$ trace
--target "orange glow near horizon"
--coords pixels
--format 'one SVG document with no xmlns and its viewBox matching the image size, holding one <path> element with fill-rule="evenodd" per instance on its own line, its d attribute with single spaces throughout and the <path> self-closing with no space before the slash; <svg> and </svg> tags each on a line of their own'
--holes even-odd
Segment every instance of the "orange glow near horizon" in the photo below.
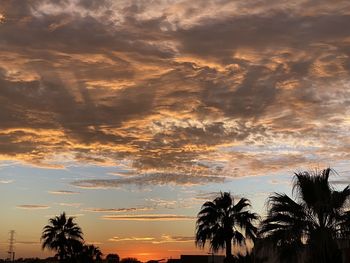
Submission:
<svg viewBox="0 0 350 263">
<path fill-rule="evenodd" d="M 197 248 L 197 249 L 193 246 L 185 247 L 167 247 L 169 248 L 162 247 L 156 248 L 145 245 L 140 245 L 139 243 L 135 243 L 136 249 L 129 248 L 131 250 L 123 249 L 118 251 L 118 248 L 107 250 L 106 249 L 105 256 L 110 253 L 118 254 L 122 258 L 131 257 L 136 258 L 141 261 L 145 262 L 149 260 L 154 260 L 167 259 L 174 258 L 172 259 L 180 258 L 181 255 L 193 255 L 197 254 L 200 255 L 204 255 L 208 254 L 208 251 Z"/>
</svg>

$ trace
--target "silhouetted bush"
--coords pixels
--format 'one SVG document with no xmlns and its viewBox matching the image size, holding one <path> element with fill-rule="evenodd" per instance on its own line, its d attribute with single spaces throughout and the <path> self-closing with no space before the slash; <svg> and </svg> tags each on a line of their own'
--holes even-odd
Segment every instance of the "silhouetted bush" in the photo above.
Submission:
<svg viewBox="0 0 350 263">
<path fill-rule="evenodd" d="M 140 261 L 135 258 L 125 258 L 121 260 L 120 263 L 142 263 Z"/>
<path fill-rule="evenodd" d="M 120 262 L 120 258 L 119 255 L 115 254 L 108 254 L 106 258 L 107 262 L 110 263 L 118 263 Z"/>
</svg>

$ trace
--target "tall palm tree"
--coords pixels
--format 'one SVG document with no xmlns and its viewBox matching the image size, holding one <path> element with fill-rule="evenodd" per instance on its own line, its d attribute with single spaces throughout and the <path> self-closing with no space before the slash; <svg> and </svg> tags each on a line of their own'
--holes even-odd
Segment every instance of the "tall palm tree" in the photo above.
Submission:
<svg viewBox="0 0 350 263">
<path fill-rule="evenodd" d="M 208 240 L 212 251 L 216 252 L 220 249 L 226 249 L 226 257 L 225 262 L 233 262 L 232 247 L 232 243 L 238 245 L 244 245 L 247 238 L 253 241 L 256 237 L 257 228 L 254 226 L 254 222 L 259 219 L 258 215 L 249 211 L 250 205 L 249 199 L 241 198 L 235 205 L 233 196 L 229 192 L 224 192 L 212 201 L 205 202 L 197 216 L 196 229 L 196 240 L 195 238 L 196 245 L 203 248 Z"/>
<path fill-rule="evenodd" d="M 71 258 L 74 253 L 75 248 L 79 246 L 83 241 L 83 234 L 81 228 L 74 222 L 74 218 L 72 217 L 67 218 L 65 212 L 64 212 L 59 216 L 49 219 L 49 224 L 44 227 L 41 238 L 42 244 L 42 249 L 48 248 L 47 249 L 56 251 L 59 258 L 60 262 L 67 262 Z"/>
<path fill-rule="evenodd" d="M 285 194 L 276 193 L 269 197 L 268 202 L 268 214 L 266 219 L 262 222 L 262 226 L 260 232 L 266 239 L 271 241 L 278 250 L 281 262 L 297 262 L 302 259 L 304 263 L 306 258 L 319 263 L 333 262 L 341 262 L 341 256 L 338 244 L 341 239 L 350 239 L 350 212 L 345 209 L 350 196 L 350 190 L 349 186 L 339 191 L 334 189 L 329 182 L 329 177 L 332 170 L 329 168 L 321 171 L 295 173 L 293 191 L 296 200 L 294 200 Z"/>
</svg>

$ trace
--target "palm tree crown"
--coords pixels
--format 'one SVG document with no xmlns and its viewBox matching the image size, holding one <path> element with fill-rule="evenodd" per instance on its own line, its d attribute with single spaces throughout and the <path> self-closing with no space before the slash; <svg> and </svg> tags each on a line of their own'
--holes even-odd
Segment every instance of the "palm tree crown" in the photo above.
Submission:
<svg viewBox="0 0 350 263">
<path fill-rule="evenodd" d="M 348 239 L 350 236 L 350 212 L 346 211 L 346 204 L 350 194 L 349 186 L 339 191 L 335 190 L 329 183 L 329 175 L 333 171 L 329 168 L 322 171 L 295 173 L 293 192 L 295 196 L 295 201 L 285 194 L 274 193 L 268 200 L 268 213 L 267 218 L 263 221 L 260 233 L 273 243 L 278 250 L 280 255 L 280 261 L 298 262 L 301 257 L 306 258 L 311 258 L 316 262 L 341 262 L 340 252 L 338 248 L 338 243 L 340 239 Z"/>
<path fill-rule="evenodd" d="M 82 250 L 80 253 L 81 262 L 86 263 L 91 263 L 97 261 L 101 261 L 102 259 L 102 254 L 101 250 L 97 247 L 93 245 L 83 245 Z"/>
<path fill-rule="evenodd" d="M 249 199 L 241 198 L 235 205 L 233 196 L 229 193 L 222 193 L 212 201 L 205 202 L 197 216 L 196 229 L 196 245 L 203 248 L 206 242 L 209 241 L 212 251 L 216 252 L 220 249 L 226 248 L 226 257 L 228 261 L 232 261 L 232 243 L 240 245 L 244 245 L 247 238 L 248 239 L 255 240 L 257 228 L 253 225 L 254 221 L 258 219 L 258 215 L 249 211 L 250 203 Z"/>
<path fill-rule="evenodd" d="M 59 216 L 49 219 L 49 224 L 44 227 L 41 238 L 42 242 L 42 248 L 56 251 L 59 258 L 60 262 L 66 262 L 75 252 L 75 248 L 79 246 L 83 241 L 83 234 L 81 228 L 74 222 L 74 218 L 72 217 L 67 218 L 64 212 Z"/>
</svg>

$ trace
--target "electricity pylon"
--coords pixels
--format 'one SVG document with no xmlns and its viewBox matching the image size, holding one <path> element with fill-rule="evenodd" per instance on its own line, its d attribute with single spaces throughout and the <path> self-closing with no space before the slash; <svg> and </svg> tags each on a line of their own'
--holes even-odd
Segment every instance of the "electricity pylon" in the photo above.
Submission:
<svg viewBox="0 0 350 263">
<path fill-rule="evenodd" d="M 12 229 L 9 233 L 10 236 L 9 241 L 9 242 L 8 259 L 13 262 L 14 262 L 15 254 L 14 249 L 15 237 L 14 239 L 15 231 L 13 230 Z"/>
</svg>

